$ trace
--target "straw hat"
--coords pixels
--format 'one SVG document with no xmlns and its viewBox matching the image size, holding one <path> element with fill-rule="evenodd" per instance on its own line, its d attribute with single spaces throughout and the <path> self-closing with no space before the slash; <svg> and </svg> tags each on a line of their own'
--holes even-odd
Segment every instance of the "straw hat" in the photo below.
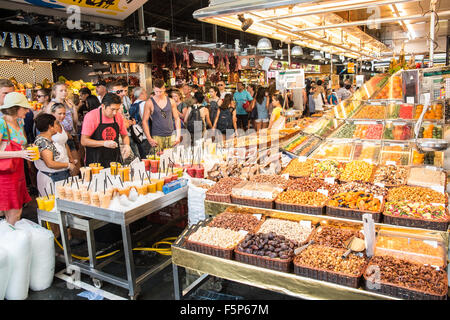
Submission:
<svg viewBox="0 0 450 320">
<path fill-rule="evenodd" d="M 0 106 L 0 110 L 5 109 L 12 108 L 10 107 L 18 106 L 31 109 L 32 108 L 27 99 L 26 96 L 21 93 L 15 92 L 10 92 L 5 96 L 4 101 L 4 105 Z"/>
</svg>

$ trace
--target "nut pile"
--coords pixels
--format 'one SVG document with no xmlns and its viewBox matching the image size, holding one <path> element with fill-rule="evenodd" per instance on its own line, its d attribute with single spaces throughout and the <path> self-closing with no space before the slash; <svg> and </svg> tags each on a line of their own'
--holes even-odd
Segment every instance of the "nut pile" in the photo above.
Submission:
<svg viewBox="0 0 450 320">
<path fill-rule="evenodd" d="M 352 181 L 353 182 L 349 182 L 342 184 L 339 188 L 339 192 L 355 192 L 362 191 L 364 192 L 373 194 L 377 196 L 381 196 L 385 197 L 388 193 L 388 189 L 383 187 L 378 186 L 371 183 L 366 182 Z"/>
<path fill-rule="evenodd" d="M 331 195 L 337 193 L 339 189 L 339 184 L 332 184 L 328 183 L 321 179 L 317 178 L 302 177 L 295 179 L 291 180 L 287 189 L 288 190 L 295 190 L 305 192 L 307 191 L 311 192 L 315 192 L 319 189 L 323 189 L 328 190 L 330 196 Z"/>
<path fill-rule="evenodd" d="M 302 162 L 297 159 L 293 159 L 286 168 L 283 172 L 288 174 L 291 176 L 310 176 L 313 170 L 313 166 L 315 162 L 314 160 L 308 159 L 307 161 L 303 162 Z"/>
<path fill-rule="evenodd" d="M 207 191 L 207 194 L 230 194 L 232 190 L 232 188 L 243 181 L 242 179 L 238 178 L 230 177 L 226 177 L 228 178 L 223 178 L 219 180 L 216 184 Z"/>
<path fill-rule="evenodd" d="M 297 222 L 275 219 L 271 218 L 266 220 L 262 225 L 258 231 L 258 233 L 268 233 L 272 232 L 278 235 L 282 235 L 288 239 L 296 242 L 300 244 L 306 241 L 311 233 L 312 229 L 308 227 L 303 226 Z"/>
<path fill-rule="evenodd" d="M 214 227 L 228 229 L 236 231 L 243 230 L 250 232 L 253 232 L 258 225 L 260 224 L 260 220 L 253 215 L 244 213 L 239 213 L 223 212 L 215 217 L 208 225 L 210 227 Z"/>
<path fill-rule="evenodd" d="M 340 177 L 341 180 L 346 181 L 364 181 L 369 182 L 373 173 L 374 165 L 362 160 L 356 160 L 346 164 L 345 168 Z"/>
<path fill-rule="evenodd" d="M 260 256 L 265 256 L 269 257 L 273 259 L 277 258 L 281 259 L 286 260 L 293 257 L 295 248 L 299 245 L 294 241 L 290 240 L 283 236 L 271 232 L 269 233 L 248 234 L 243 241 L 238 245 L 237 250 L 245 253 L 252 254 Z"/>
<path fill-rule="evenodd" d="M 283 177 L 278 175 L 260 174 L 255 176 L 250 180 L 253 182 L 262 183 L 266 183 L 278 186 L 282 188 L 286 188 L 289 182 L 289 180 L 288 180 Z"/>
<path fill-rule="evenodd" d="M 390 165 L 380 165 L 377 169 L 374 178 L 374 183 L 381 183 L 385 185 L 392 186 L 402 185 L 406 184 L 407 175 L 408 171 L 406 167 L 402 167 Z"/>
<path fill-rule="evenodd" d="M 313 239 L 315 243 L 324 246 L 336 248 L 340 248 L 345 249 L 345 242 L 349 239 L 354 236 L 359 238 L 364 239 L 364 237 L 362 233 L 356 230 L 345 229 L 336 227 L 328 226 L 321 226 L 314 235 Z"/>
<path fill-rule="evenodd" d="M 419 187 L 402 186 L 400 187 L 396 187 L 389 190 L 387 198 L 387 201 L 394 201 L 407 200 L 417 202 L 440 203 L 447 204 L 447 196 L 444 194 L 433 190 L 429 188 Z"/>
<path fill-rule="evenodd" d="M 226 249 L 232 248 L 238 244 L 245 236 L 244 234 L 237 231 L 227 229 L 205 226 L 207 227 L 201 227 L 195 232 L 189 236 L 188 240 L 208 245 L 215 246 Z"/>
<path fill-rule="evenodd" d="M 310 192 L 308 191 L 304 192 L 296 190 L 290 190 L 283 192 L 277 197 L 276 201 L 286 203 L 292 204 L 307 205 L 321 207 L 319 206 L 324 206 L 328 199 L 328 197 L 321 193 L 317 192 Z"/>
<path fill-rule="evenodd" d="M 448 291 L 447 276 L 445 270 L 436 270 L 434 267 L 410 262 L 405 260 L 399 259 L 389 256 L 374 256 L 365 272 L 366 277 L 371 277 L 379 278 L 383 282 L 425 292 L 429 294 L 439 295 L 443 295 Z M 380 274 L 376 276 L 372 275 L 376 272 L 380 272 Z M 372 264 L 376 268 L 369 268 Z"/>
<path fill-rule="evenodd" d="M 316 245 L 311 245 L 294 258 L 294 264 L 302 266 L 334 272 L 337 272 L 355 276 L 360 274 L 366 264 L 366 259 L 358 256 L 354 254 L 350 254 L 346 259 L 341 259 L 346 250 Z"/>
</svg>

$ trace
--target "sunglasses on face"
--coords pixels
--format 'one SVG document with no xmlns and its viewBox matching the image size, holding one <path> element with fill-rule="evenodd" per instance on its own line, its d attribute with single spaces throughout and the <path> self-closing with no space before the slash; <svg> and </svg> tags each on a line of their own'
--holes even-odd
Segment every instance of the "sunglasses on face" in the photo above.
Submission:
<svg viewBox="0 0 450 320">
<path fill-rule="evenodd" d="M 119 94 L 125 91 L 123 90 L 115 90 L 117 91 L 112 90 L 111 93 L 114 93 Z"/>
</svg>

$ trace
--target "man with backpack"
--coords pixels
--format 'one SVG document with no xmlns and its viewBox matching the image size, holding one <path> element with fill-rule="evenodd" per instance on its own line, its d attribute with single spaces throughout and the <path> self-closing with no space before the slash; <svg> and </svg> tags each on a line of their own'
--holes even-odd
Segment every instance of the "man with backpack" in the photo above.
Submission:
<svg viewBox="0 0 450 320">
<path fill-rule="evenodd" d="M 191 142 L 193 146 L 196 141 L 202 137 L 207 125 L 212 128 L 212 125 L 209 114 L 209 110 L 203 104 L 204 100 L 204 96 L 200 91 L 194 93 L 194 103 L 188 110 L 186 116 L 186 126 L 191 136 Z"/>
<path fill-rule="evenodd" d="M 145 89 L 140 87 L 134 88 L 132 93 L 135 100 L 131 105 L 129 111 L 130 119 L 134 119 L 137 124 L 131 125 L 131 137 L 137 145 L 140 156 L 143 158 L 150 152 L 150 145 L 144 133 L 142 125 L 142 121 L 144 110 L 145 103 L 148 97 Z M 149 119 L 149 125 L 151 128 L 151 119 Z"/>
</svg>

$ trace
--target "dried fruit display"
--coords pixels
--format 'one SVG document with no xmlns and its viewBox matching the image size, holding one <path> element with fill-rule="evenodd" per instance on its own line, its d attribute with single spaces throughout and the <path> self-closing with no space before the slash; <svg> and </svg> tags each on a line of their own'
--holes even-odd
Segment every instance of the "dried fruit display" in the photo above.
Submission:
<svg viewBox="0 0 450 320">
<path fill-rule="evenodd" d="M 294 259 L 294 263 L 298 265 L 318 269 L 334 272 L 342 273 L 350 275 L 360 275 L 367 263 L 367 259 L 351 253 L 346 259 L 341 258 L 346 249 L 339 249 L 331 247 L 327 247 L 313 244 L 308 247 L 297 256 Z"/>
<path fill-rule="evenodd" d="M 383 283 L 390 284 L 408 289 L 421 291 L 433 295 L 445 295 L 448 291 L 448 286 L 447 273 L 441 269 L 437 270 L 431 266 L 410 262 L 406 260 L 396 258 L 389 256 L 376 256 L 371 259 L 365 272 L 365 277 L 369 278 L 374 277 L 378 279 Z M 370 267 L 375 265 L 375 268 Z"/>
<path fill-rule="evenodd" d="M 353 138 L 364 139 L 381 139 L 383 131 L 383 124 L 357 124 L 356 127 L 353 137 Z"/>
<path fill-rule="evenodd" d="M 399 186 L 401 187 L 396 187 L 389 190 L 387 198 L 387 201 L 398 201 L 405 200 L 415 202 L 438 203 L 443 204 L 447 203 L 447 195 L 433 190 L 429 188 L 420 187 L 404 186 Z"/>
<path fill-rule="evenodd" d="M 308 156 L 323 142 L 320 138 L 312 136 L 310 136 L 307 140 L 306 142 L 305 142 L 297 148 L 292 152 L 298 156 Z"/>
<path fill-rule="evenodd" d="M 325 178 L 339 178 L 341 174 L 344 169 L 344 164 L 335 160 L 326 160 L 322 161 L 319 161 L 314 163 L 313 170 L 311 177 L 324 179 Z"/>
<path fill-rule="evenodd" d="M 400 124 L 396 123 L 388 122 L 385 127 L 385 130 L 383 135 L 383 139 L 392 140 L 408 140 L 412 138 L 412 130 L 411 125 L 407 124 Z"/>
<path fill-rule="evenodd" d="M 293 159 L 284 170 L 282 174 L 288 174 L 291 176 L 299 177 L 304 176 L 309 176 L 312 174 L 315 161 L 311 159 L 307 159 L 307 160 L 303 162 L 298 160 L 299 159 Z"/>
<path fill-rule="evenodd" d="M 283 192 L 277 197 L 276 201 L 285 203 L 302 205 L 306 205 L 320 207 L 325 205 L 328 199 L 328 197 L 321 193 L 317 192 L 304 191 L 294 190 L 288 190 Z"/>
<path fill-rule="evenodd" d="M 379 163 L 384 165 L 387 164 L 391 164 L 395 163 L 397 165 L 409 165 L 411 148 L 405 145 L 384 145 L 380 155 L 380 159 Z"/>
<path fill-rule="evenodd" d="M 364 181 L 368 182 L 371 178 L 375 167 L 374 165 L 365 161 L 360 160 L 356 160 L 350 162 L 345 165 L 345 168 L 340 177 L 340 180 L 345 181 Z"/>
<path fill-rule="evenodd" d="M 329 247 L 345 249 L 346 247 L 345 245 L 346 241 L 353 237 L 357 237 L 364 240 L 364 236 L 359 230 L 345 229 L 340 227 L 330 226 L 320 226 L 313 235 L 312 239 L 315 243 L 320 245 Z"/>
<path fill-rule="evenodd" d="M 353 138 L 355 130 L 356 130 L 356 125 L 353 123 L 347 123 L 332 137 L 336 138 L 349 139 Z"/>
<path fill-rule="evenodd" d="M 442 127 L 441 125 L 436 125 L 432 123 L 427 123 L 429 124 L 423 124 L 419 131 L 419 132 L 418 138 L 425 138 L 442 139 L 443 134 Z"/>
<path fill-rule="evenodd" d="M 331 198 L 327 205 L 332 207 L 345 208 L 366 211 L 380 212 L 381 208 L 381 202 L 379 198 L 375 198 L 373 194 L 362 192 L 346 192 L 344 193 L 340 193 L 333 196 Z"/>
<path fill-rule="evenodd" d="M 403 99 L 402 84 L 402 80 L 401 76 L 394 76 L 390 78 L 385 86 L 374 98 L 375 99 Z"/>
<path fill-rule="evenodd" d="M 381 144 L 361 143 L 360 144 L 356 144 L 355 147 L 352 160 L 367 160 L 371 162 L 375 163 L 379 160 L 378 159 L 381 149 Z"/>
<path fill-rule="evenodd" d="M 300 135 L 288 143 L 283 149 L 290 152 L 295 152 L 295 151 L 302 143 L 306 141 L 308 137 L 304 135 Z"/>
<path fill-rule="evenodd" d="M 448 221 L 450 217 L 449 218 L 448 212 L 444 206 L 440 205 L 432 205 L 428 203 L 422 202 L 400 201 L 393 201 L 391 202 L 387 202 L 385 206 L 384 214 L 389 215 L 395 217 L 401 217 L 422 219 L 434 221 Z"/>
<path fill-rule="evenodd" d="M 365 105 L 361 107 L 361 109 L 351 118 L 360 119 L 385 119 L 386 115 L 386 110 L 385 106 L 379 105 Z"/>
<path fill-rule="evenodd" d="M 347 161 L 351 159 L 352 153 L 352 148 L 353 148 L 352 144 L 335 143 L 328 142 L 330 143 L 323 144 L 317 149 L 315 151 L 311 156 L 311 158 L 316 159 L 325 159 L 336 160 Z"/>
<path fill-rule="evenodd" d="M 350 182 L 349 182 L 339 185 L 339 193 L 346 192 L 363 192 L 372 194 L 376 196 L 380 196 L 384 197 L 388 194 L 388 189 L 384 187 L 378 186 L 368 182 L 354 181 Z"/>
<path fill-rule="evenodd" d="M 392 165 L 381 165 L 378 166 L 374 176 L 374 183 L 379 183 L 383 184 L 387 186 L 395 186 L 407 184 L 406 183 L 408 172 L 407 167 L 396 166 Z"/>
<path fill-rule="evenodd" d="M 414 106 L 410 104 L 398 104 L 392 103 L 387 106 L 387 118 L 390 119 L 408 119 L 408 120 L 413 118 L 413 114 Z"/>
<path fill-rule="evenodd" d="M 429 109 L 426 112 L 424 118 L 426 120 L 442 120 L 443 118 L 443 108 L 442 104 L 438 103 L 431 105 Z M 417 105 L 415 110 L 414 119 L 419 119 L 420 116 L 423 110 L 423 105 Z"/>
<path fill-rule="evenodd" d="M 290 184 L 289 180 L 279 175 L 262 174 L 258 174 L 260 175 L 253 176 L 250 181 L 258 183 L 266 183 L 270 184 L 275 185 L 284 189 Z"/>
<path fill-rule="evenodd" d="M 250 234 L 246 235 L 243 241 L 237 246 L 237 250 L 244 253 L 268 257 L 274 259 L 281 259 L 286 260 L 294 256 L 294 250 L 298 245 L 296 241 L 292 241 L 281 235 L 278 235 L 273 232 L 265 233 Z"/>
</svg>

